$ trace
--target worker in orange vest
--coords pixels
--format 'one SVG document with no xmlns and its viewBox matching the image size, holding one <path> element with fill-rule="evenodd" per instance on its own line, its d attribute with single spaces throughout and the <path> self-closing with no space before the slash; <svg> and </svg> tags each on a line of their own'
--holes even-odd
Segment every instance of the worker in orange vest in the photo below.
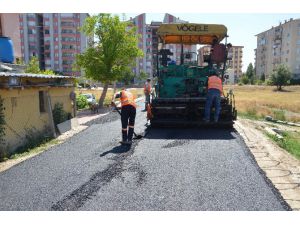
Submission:
<svg viewBox="0 0 300 225">
<path fill-rule="evenodd" d="M 214 122 L 218 122 L 221 108 L 221 94 L 223 93 L 222 80 L 217 76 L 215 71 L 211 71 L 208 80 L 208 90 L 206 99 L 205 110 L 205 115 L 204 120 L 205 122 L 209 122 L 210 120 L 210 112 L 213 101 L 214 103 L 215 110 L 214 117 Z"/>
<path fill-rule="evenodd" d="M 147 109 L 148 102 L 149 104 L 150 102 L 151 86 L 151 80 L 152 79 L 148 78 L 144 85 L 145 102 L 145 112 Z"/>
<path fill-rule="evenodd" d="M 121 104 L 121 113 L 122 133 L 122 141 L 119 142 L 122 144 L 131 145 L 134 132 L 134 128 L 136 113 L 136 107 L 135 98 L 133 94 L 124 88 L 123 88 L 121 92 L 117 93 L 114 98 L 120 98 Z"/>
</svg>

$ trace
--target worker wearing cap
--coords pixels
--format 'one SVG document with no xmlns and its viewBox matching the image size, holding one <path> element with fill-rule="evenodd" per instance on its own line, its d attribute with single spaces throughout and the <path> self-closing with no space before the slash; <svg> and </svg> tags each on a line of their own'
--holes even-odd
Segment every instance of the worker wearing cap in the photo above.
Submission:
<svg viewBox="0 0 300 225">
<path fill-rule="evenodd" d="M 221 95 L 223 92 L 222 82 L 221 78 L 218 77 L 215 71 L 211 71 L 208 80 L 208 89 L 205 107 L 205 115 L 204 120 L 205 122 L 209 122 L 210 120 L 210 112 L 213 101 L 214 103 L 215 110 L 214 117 L 214 122 L 218 122 L 221 108 Z"/>
<path fill-rule="evenodd" d="M 151 86 L 151 80 L 152 79 L 148 78 L 144 85 L 145 102 L 145 112 L 147 109 L 148 102 L 149 104 L 150 102 Z"/>
<path fill-rule="evenodd" d="M 121 113 L 122 133 L 122 139 L 121 144 L 126 144 L 131 145 L 134 131 L 134 127 L 136 114 L 136 107 L 135 98 L 133 94 L 124 88 L 123 88 L 121 92 L 117 93 L 114 98 L 120 98 L 121 104 Z"/>
</svg>

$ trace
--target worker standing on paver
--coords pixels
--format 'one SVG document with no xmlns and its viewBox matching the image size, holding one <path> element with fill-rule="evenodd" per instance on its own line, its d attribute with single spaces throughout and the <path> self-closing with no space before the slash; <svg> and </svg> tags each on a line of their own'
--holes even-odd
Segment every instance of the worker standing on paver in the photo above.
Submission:
<svg viewBox="0 0 300 225">
<path fill-rule="evenodd" d="M 116 98 L 120 98 L 121 104 L 121 114 L 122 134 L 122 141 L 119 142 L 122 144 L 131 145 L 134 132 L 134 128 L 136 113 L 136 107 L 135 98 L 133 94 L 124 88 L 123 88 L 121 92 L 117 93 L 114 97 L 114 99 Z M 113 100 L 111 105 L 115 106 L 114 100 Z"/>
<path fill-rule="evenodd" d="M 221 94 L 223 93 L 222 80 L 213 69 L 210 73 L 208 80 L 208 89 L 205 107 L 205 112 L 204 121 L 208 123 L 210 120 L 210 112 L 213 101 L 214 103 L 215 110 L 214 117 L 214 122 L 218 122 L 219 118 L 219 114 L 221 109 Z"/>
<path fill-rule="evenodd" d="M 146 112 L 147 108 L 148 103 L 150 103 L 151 85 L 151 80 L 152 79 L 148 78 L 144 85 L 145 102 L 145 109 L 144 109 Z"/>
</svg>

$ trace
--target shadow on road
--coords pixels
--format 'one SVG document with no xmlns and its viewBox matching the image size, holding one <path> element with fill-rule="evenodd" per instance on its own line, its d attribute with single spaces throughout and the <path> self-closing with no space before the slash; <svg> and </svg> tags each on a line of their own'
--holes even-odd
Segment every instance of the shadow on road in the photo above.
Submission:
<svg viewBox="0 0 300 225">
<path fill-rule="evenodd" d="M 146 131 L 146 135 L 143 137 L 146 139 L 167 139 L 165 140 L 172 139 L 185 139 L 206 140 L 227 140 L 236 139 L 237 137 L 237 132 L 235 129 L 217 128 L 154 128 L 148 127 Z"/>
<path fill-rule="evenodd" d="M 119 154 L 124 153 L 130 150 L 130 146 L 122 145 L 118 145 L 120 146 L 117 146 L 112 149 L 101 154 L 100 153 L 100 157 L 102 157 L 110 153 L 115 154 Z"/>
</svg>

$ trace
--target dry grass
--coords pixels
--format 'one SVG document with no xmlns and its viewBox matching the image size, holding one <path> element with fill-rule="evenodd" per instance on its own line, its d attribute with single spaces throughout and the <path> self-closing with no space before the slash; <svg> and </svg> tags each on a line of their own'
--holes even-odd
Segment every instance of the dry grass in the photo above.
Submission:
<svg viewBox="0 0 300 225">
<path fill-rule="evenodd" d="M 296 122 L 300 122 L 300 86 L 294 86 L 284 87 L 284 91 L 280 92 L 276 91 L 276 87 L 264 86 L 255 86 L 245 85 L 243 86 L 225 86 L 225 91 L 231 89 L 234 91 L 236 101 L 236 105 L 238 112 L 242 115 L 246 115 L 251 117 L 260 118 L 264 117 L 269 115 L 276 119 L 285 120 Z"/>
</svg>

